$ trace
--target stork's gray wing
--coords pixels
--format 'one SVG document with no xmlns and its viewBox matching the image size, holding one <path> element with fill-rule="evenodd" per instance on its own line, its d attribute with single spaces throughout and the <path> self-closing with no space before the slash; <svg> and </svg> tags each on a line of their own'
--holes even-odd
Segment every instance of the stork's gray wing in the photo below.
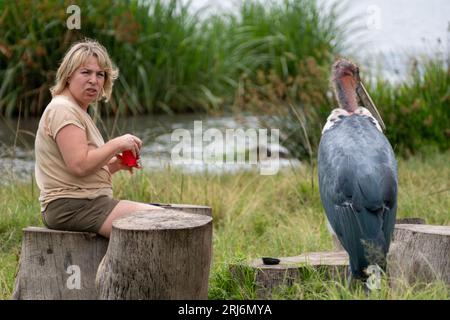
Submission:
<svg viewBox="0 0 450 320">
<path fill-rule="evenodd" d="M 349 254 L 351 267 L 355 274 L 359 273 L 369 264 L 376 263 L 382 266 L 388 249 L 395 222 L 397 184 L 396 175 L 396 167 L 392 149 L 384 135 L 363 119 L 355 116 L 345 120 L 335 128 L 331 129 L 322 136 L 319 148 L 319 185 L 322 202 L 329 222 L 343 246 Z"/>
</svg>

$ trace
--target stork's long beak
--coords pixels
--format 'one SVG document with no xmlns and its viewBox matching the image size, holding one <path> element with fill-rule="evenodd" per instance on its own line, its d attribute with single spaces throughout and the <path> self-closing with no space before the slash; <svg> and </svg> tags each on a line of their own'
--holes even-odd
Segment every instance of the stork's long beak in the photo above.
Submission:
<svg viewBox="0 0 450 320">
<path fill-rule="evenodd" d="M 357 94 L 359 98 L 364 106 L 364 107 L 368 109 L 379 123 L 383 131 L 387 131 L 384 123 L 375 105 L 358 75 L 358 83 L 356 89 Z"/>
</svg>

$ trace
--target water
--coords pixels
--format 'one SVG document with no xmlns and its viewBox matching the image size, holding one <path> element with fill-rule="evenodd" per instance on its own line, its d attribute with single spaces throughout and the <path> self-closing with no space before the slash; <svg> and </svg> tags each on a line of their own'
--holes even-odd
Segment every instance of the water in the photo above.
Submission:
<svg viewBox="0 0 450 320">
<path fill-rule="evenodd" d="M 97 124 L 106 140 L 127 133 L 135 134 L 143 140 L 143 146 L 141 150 L 141 165 L 147 170 L 159 170 L 170 167 L 179 169 L 186 173 L 209 172 L 234 172 L 240 170 L 259 170 L 270 165 L 282 167 L 299 165 L 298 160 L 289 158 L 286 149 L 278 143 L 271 143 L 270 134 L 267 143 L 258 142 L 237 138 L 235 149 L 231 150 L 229 141 L 225 140 L 226 129 L 255 129 L 260 128 L 256 117 L 244 116 L 237 118 L 229 116 L 215 117 L 207 117 L 203 115 L 191 115 L 157 116 L 150 116 L 128 117 L 125 121 L 110 119 L 97 123 Z M 12 179 L 29 179 L 34 171 L 34 135 L 37 130 L 39 119 L 14 120 L 0 119 L 0 171 L 3 175 L 3 182 Z M 220 149 L 218 156 L 219 160 L 211 161 L 195 159 L 194 154 L 203 152 L 197 145 L 192 144 L 192 160 L 182 163 L 173 162 L 172 155 L 173 148 L 180 142 L 172 138 L 172 133 L 177 129 L 186 129 L 194 140 L 194 121 L 201 121 L 203 135 L 209 129 L 214 128 L 223 134 L 223 143 L 214 139 L 208 142 L 204 141 L 200 147 L 204 151 L 206 147 Z M 250 152 L 258 152 L 260 148 L 262 152 L 270 148 L 272 154 L 278 153 L 281 159 L 260 158 L 257 164 L 249 163 L 248 158 L 239 164 L 234 159 L 234 154 L 244 155 Z M 232 161 L 223 161 L 227 154 L 231 156 Z"/>
<path fill-rule="evenodd" d="M 422 52 L 427 50 L 429 46 L 448 46 L 448 25 L 450 21 L 450 1 L 446 0 L 346 0 L 342 1 L 334 0 L 315 0 L 321 6 L 329 7 L 337 1 L 347 9 L 342 12 L 341 21 L 343 22 L 351 18 L 353 24 L 359 29 L 363 29 L 363 36 L 367 47 L 357 49 L 363 55 L 382 52 L 387 53 L 404 49 Z M 223 1 L 219 0 L 181 0 L 185 2 L 191 2 L 191 10 L 195 12 L 201 9 L 202 15 L 215 14 L 220 14 L 224 12 L 236 13 L 238 7 L 244 0 Z M 356 45 L 362 41 L 361 37 L 355 34 L 355 38 L 350 40 Z M 280 3 L 286 0 L 271 0 Z M 441 39 L 442 44 L 437 44 L 437 39 Z"/>
<path fill-rule="evenodd" d="M 352 26 L 359 30 L 348 40 L 353 47 L 352 54 L 361 62 L 362 67 L 374 72 L 380 72 L 383 77 L 393 82 L 403 81 L 414 59 L 425 57 L 438 57 L 443 58 L 448 57 L 450 50 L 450 1 L 444 0 L 398 0 L 394 1 L 386 0 L 349 0 L 345 2 L 347 9 L 343 13 L 341 21 L 350 20 Z M 322 0 L 318 1 L 329 5 L 332 1 Z"/>
<path fill-rule="evenodd" d="M 341 13 L 340 22 L 357 31 L 349 34 L 348 44 L 352 47 L 346 54 L 353 57 L 362 65 L 362 69 L 374 73 L 379 72 L 385 78 L 393 82 L 402 81 L 407 73 L 413 59 L 422 56 L 448 55 L 450 51 L 450 0 L 354 0 L 316 0 L 319 6 L 330 7 L 333 3 L 338 2 L 340 7 L 345 8 Z M 191 11 L 201 10 L 201 16 L 212 14 L 220 14 L 224 12 L 237 13 L 237 8 L 244 0 L 223 1 L 219 0 L 192 0 Z M 271 0 L 280 3 L 285 0 Z"/>
<path fill-rule="evenodd" d="M 31 119 L 26 121 L 10 120 L 0 119 L 0 172 L 2 176 L 0 183 L 6 182 L 17 177 L 20 178 L 25 179 L 30 176 L 34 169 L 34 152 L 33 148 L 34 142 L 34 135 L 38 123 L 36 119 Z"/>
</svg>

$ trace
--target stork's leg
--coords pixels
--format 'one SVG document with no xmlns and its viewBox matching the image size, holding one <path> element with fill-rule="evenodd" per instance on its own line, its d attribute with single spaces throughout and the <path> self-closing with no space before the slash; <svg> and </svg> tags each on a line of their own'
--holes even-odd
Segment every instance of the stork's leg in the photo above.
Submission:
<svg viewBox="0 0 450 320">
<path fill-rule="evenodd" d="M 350 290 L 352 289 L 353 285 L 355 280 L 350 266 L 348 268 L 347 285 L 347 289 Z"/>
<path fill-rule="evenodd" d="M 372 294 L 372 288 L 371 290 L 370 285 L 369 287 L 367 281 L 368 280 L 364 281 L 363 286 L 364 291 L 366 295 L 366 296 L 370 296 L 371 292 Z"/>
<path fill-rule="evenodd" d="M 365 278 L 353 273 L 351 267 L 349 267 L 348 270 L 347 286 L 346 286 L 348 290 L 353 290 L 360 287 L 362 284 L 366 289 L 365 283 L 366 279 Z"/>
</svg>

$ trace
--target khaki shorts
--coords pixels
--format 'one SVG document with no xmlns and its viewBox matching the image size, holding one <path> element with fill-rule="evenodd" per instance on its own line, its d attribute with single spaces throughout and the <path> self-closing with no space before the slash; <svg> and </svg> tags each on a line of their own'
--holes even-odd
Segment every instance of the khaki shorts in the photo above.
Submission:
<svg viewBox="0 0 450 320">
<path fill-rule="evenodd" d="M 48 228 L 53 229 L 71 231 L 81 231 L 98 233 L 98 232 L 106 219 L 115 206 L 118 204 L 119 200 L 113 199 L 107 196 L 100 196 L 94 199 L 61 198 L 53 201 L 48 204 L 46 209 L 43 213 L 43 222 Z"/>
</svg>

